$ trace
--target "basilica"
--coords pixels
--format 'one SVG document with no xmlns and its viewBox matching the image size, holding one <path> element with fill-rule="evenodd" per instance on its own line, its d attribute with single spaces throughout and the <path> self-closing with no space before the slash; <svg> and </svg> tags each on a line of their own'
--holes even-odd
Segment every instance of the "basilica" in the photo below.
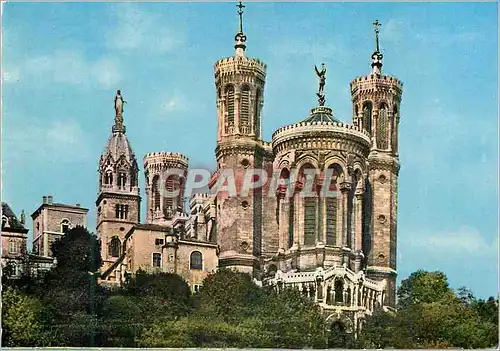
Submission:
<svg viewBox="0 0 500 351">
<path fill-rule="evenodd" d="M 177 273 L 187 281 L 193 291 L 197 291 L 208 274 L 222 267 L 250 273 L 259 284 L 274 286 L 279 291 L 286 288 L 297 289 L 320 305 L 328 320 L 340 320 L 353 331 L 360 327 L 365 316 L 377 308 L 391 309 L 395 304 L 396 265 L 398 156 L 398 130 L 402 89 L 402 81 L 382 73 L 382 54 L 379 49 L 378 30 L 379 22 L 375 22 L 376 44 L 369 73 L 353 79 L 350 83 L 352 106 L 352 124 L 339 121 L 325 104 L 324 90 L 326 66 L 315 70 L 320 80 L 317 104 L 303 120 L 291 122 L 272 133 L 272 141 L 263 141 L 261 116 L 266 78 L 266 63 L 246 56 L 246 38 L 242 25 L 242 6 L 240 2 L 239 29 L 235 36 L 234 55 L 217 61 L 214 66 L 216 106 L 213 122 L 218 124 L 215 154 L 217 169 L 211 176 L 209 190 L 213 188 L 224 170 L 233 170 L 237 186 L 242 184 L 246 169 L 260 169 L 270 174 L 277 173 L 284 182 L 269 196 L 266 186 L 234 197 L 224 192 L 210 191 L 189 196 L 189 206 L 185 206 L 185 187 L 190 160 L 181 153 L 164 151 L 147 153 L 141 161 L 145 178 L 146 207 L 145 220 L 141 222 L 138 161 L 126 133 L 121 92 L 117 92 L 115 99 L 115 116 L 109 139 L 100 158 L 98 172 L 99 190 L 97 198 L 97 233 L 100 238 L 103 262 L 100 278 L 102 284 L 121 284 L 126 276 L 139 270 Z M 333 175 L 327 181 L 338 196 L 302 195 L 304 188 L 319 189 L 327 173 Z M 177 196 L 163 196 L 165 190 L 177 189 Z M 177 174 L 166 179 L 162 175 L 172 170 Z M 296 181 L 288 182 L 296 169 Z M 311 179 L 305 170 L 315 171 Z"/>
</svg>

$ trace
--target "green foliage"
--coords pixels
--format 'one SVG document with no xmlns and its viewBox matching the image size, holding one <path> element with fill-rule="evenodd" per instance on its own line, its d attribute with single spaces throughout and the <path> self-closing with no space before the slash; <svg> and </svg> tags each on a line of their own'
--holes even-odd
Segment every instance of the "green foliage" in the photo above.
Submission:
<svg viewBox="0 0 500 351">
<path fill-rule="evenodd" d="M 495 324 L 495 317 L 498 313 L 498 306 L 492 298 L 487 308 L 485 301 L 477 302 L 470 290 L 461 287 L 456 294 L 448 287 L 446 276 L 442 273 L 418 271 L 412 274 L 408 279 L 404 280 L 398 292 L 400 308 L 397 313 L 380 312 L 367 319 L 358 340 L 358 346 L 369 348 L 384 348 L 388 347 L 403 348 L 446 348 L 450 347 L 473 348 L 489 348 L 498 345 L 498 323 Z"/>
<path fill-rule="evenodd" d="M 460 288 L 455 294 L 449 287 L 444 273 L 419 271 L 404 280 L 398 292 L 399 301 L 397 313 L 377 311 L 366 320 L 357 340 L 339 323 L 333 323 L 326 328 L 324 318 L 318 306 L 295 290 L 286 289 L 278 293 L 270 288 L 259 288 L 248 274 L 224 269 L 210 275 L 204 281 L 202 291 L 192 296 L 186 282 L 178 275 L 163 273 L 151 274 L 141 271 L 130 277 L 122 288 L 108 290 L 97 284 L 97 275 L 92 272 L 101 264 L 95 237 L 82 228 L 76 228 L 54 245 L 58 263 L 44 278 L 9 279 L 3 289 L 3 343 L 8 346 L 135 347 L 149 347 L 280 348 L 488 348 L 498 345 L 498 299 L 477 300 L 467 288 Z"/>
<path fill-rule="evenodd" d="M 53 243 L 51 247 L 53 254 L 57 261 L 56 270 L 61 273 L 86 272 L 95 272 L 101 267 L 102 263 L 100 252 L 100 244 L 96 236 L 88 232 L 86 228 L 80 226 L 76 226 L 58 240 Z"/>
<path fill-rule="evenodd" d="M 43 346 L 46 335 L 41 321 L 42 311 L 42 305 L 39 300 L 28 296 L 13 287 L 4 287 L 2 294 L 2 344 L 8 346 Z"/>
<path fill-rule="evenodd" d="M 247 274 L 226 269 L 222 269 L 217 272 L 208 276 L 204 281 L 202 290 L 196 297 L 196 304 L 199 310 L 203 313 L 210 316 L 219 316 L 226 322 L 233 321 L 246 316 L 252 313 L 254 303 L 260 298 L 262 291 L 258 286 L 253 283 L 252 278 Z"/>
<path fill-rule="evenodd" d="M 420 269 L 419 271 L 412 273 L 409 278 L 403 280 L 398 292 L 398 306 L 403 308 L 414 304 L 425 303 L 430 303 L 453 297 L 453 291 L 449 288 L 446 275 L 441 272 L 426 272 Z"/>
</svg>

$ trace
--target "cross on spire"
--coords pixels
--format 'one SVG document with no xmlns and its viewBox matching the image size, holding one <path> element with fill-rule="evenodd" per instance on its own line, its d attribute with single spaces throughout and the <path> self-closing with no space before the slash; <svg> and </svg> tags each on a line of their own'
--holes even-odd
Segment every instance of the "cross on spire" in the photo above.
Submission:
<svg viewBox="0 0 500 351">
<path fill-rule="evenodd" d="M 239 23 L 239 33 L 243 33 L 243 27 L 242 22 L 243 22 L 242 18 L 243 12 L 243 8 L 245 8 L 245 5 L 243 5 L 241 0 L 240 0 L 238 5 L 235 6 L 238 7 Z"/>
<path fill-rule="evenodd" d="M 380 52 L 379 45 L 379 35 L 380 29 L 378 28 L 382 25 L 381 24 L 378 20 L 375 20 L 375 22 L 373 22 L 376 39 L 376 52 Z"/>
</svg>

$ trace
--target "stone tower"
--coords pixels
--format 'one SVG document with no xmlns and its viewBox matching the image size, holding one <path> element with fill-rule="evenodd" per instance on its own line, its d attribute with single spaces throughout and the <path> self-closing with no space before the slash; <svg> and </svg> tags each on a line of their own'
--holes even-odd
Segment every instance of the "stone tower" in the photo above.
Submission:
<svg viewBox="0 0 500 351">
<path fill-rule="evenodd" d="M 144 167 L 146 182 L 147 208 L 147 223 L 161 224 L 172 219 L 175 213 L 179 212 L 184 213 L 184 192 L 185 178 L 187 174 L 188 164 L 188 158 L 180 153 L 164 152 L 157 152 L 155 153 L 148 153 L 144 158 Z M 177 195 L 170 196 L 168 193 L 173 193 L 177 191 Z"/>
<path fill-rule="evenodd" d="M 367 215 L 364 225 L 363 251 L 366 255 L 366 268 L 367 276 L 374 279 L 387 281 L 387 304 L 391 306 L 395 305 L 396 273 L 397 209 L 397 192 L 398 176 L 400 165 L 398 155 L 398 127 L 400 116 L 400 107 L 403 83 L 397 79 L 382 73 L 382 60 L 383 56 L 379 49 L 378 27 L 381 25 L 375 21 L 376 49 L 372 56 L 372 72 L 368 75 L 356 78 L 350 83 L 354 114 L 354 124 L 368 132 L 371 139 L 371 147 L 368 159 L 369 168 L 366 186 L 366 205 L 363 209 Z"/>
<path fill-rule="evenodd" d="M 261 140 L 261 113 L 266 73 L 266 65 L 257 59 L 249 58 L 245 55 L 246 39 L 242 26 L 243 4 L 239 3 L 239 29 L 235 37 L 235 55 L 215 62 L 215 81 L 217 96 L 218 125 L 216 155 L 218 170 L 216 176 L 217 182 L 222 182 L 234 172 L 238 196 L 231 196 L 227 193 L 218 192 L 216 199 L 218 239 L 221 251 L 219 258 L 219 267 L 231 267 L 253 274 L 259 271 L 259 258 L 262 252 L 262 211 L 264 202 L 261 190 L 250 190 L 247 195 L 240 193 L 246 171 L 249 169 L 266 167 L 272 164 L 271 146 Z"/>
<path fill-rule="evenodd" d="M 139 223 L 140 217 L 140 199 L 138 181 L 138 165 L 129 141 L 126 135 L 126 129 L 123 123 L 123 101 L 119 89 L 115 98 L 115 122 L 112 128 L 112 132 L 99 163 L 99 190 L 96 202 L 97 210 L 97 232 L 101 242 L 101 254 L 103 261 L 102 271 L 106 270 L 122 253 L 123 244 L 126 233 L 130 230 L 133 225 Z"/>
</svg>

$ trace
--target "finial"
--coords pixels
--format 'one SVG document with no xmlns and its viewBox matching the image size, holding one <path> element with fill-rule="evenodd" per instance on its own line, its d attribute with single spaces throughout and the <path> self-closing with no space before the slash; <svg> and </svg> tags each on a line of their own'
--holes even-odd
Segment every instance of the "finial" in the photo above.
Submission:
<svg viewBox="0 0 500 351">
<path fill-rule="evenodd" d="M 376 37 L 376 52 L 380 52 L 379 45 L 379 32 L 380 32 L 379 28 L 381 25 L 381 23 L 377 20 L 376 19 L 374 23 L 373 21 L 375 35 Z"/>
<path fill-rule="evenodd" d="M 240 0 L 238 5 L 235 6 L 238 7 L 239 23 L 239 29 L 238 33 L 243 33 L 243 22 L 242 18 L 243 12 L 243 8 L 245 8 L 245 5 L 243 5 L 241 0 Z"/>
<path fill-rule="evenodd" d="M 244 56 L 244 52 L 246 48 L 246 47 L 245 43 L 247 38 L 243 32 L 243 21 L 242 17 L 243 13 L 243 8 L 245 8 L 245 5 L 243 5 L 241 0 L 240 0 L 238 5 L 235 6 L 238 8 L 239 22 L 239 28 L 237 33 L 235 37 L 235 44 L 236 56 Z"/>
<path fill-rule="evenodd" d="M 372 55 L 372 73 L 378 75 L 382 74 L 381 73 L 383 55 L 380 51 L 379 42 L 379 32 L 380 32 L 379 28 L 382 24 L 377 20 L 374 21 L 376 22 L 373 22 L 376 41 L 376 49 L 374 53 Z"/>
<path fill-rule="evenodd" d="M 24 227 L 25 223 L 25 212 L 23 209 L 20 216 L 20 222 Z"/>
<path fill-rule="evenodd" d="M 115 112 L 115 123 L 112 129 L 113 132 L 120 132 L 124 133 L 125 131 L 125 127 L 123 124 L 123 106 L 126 102 L 123 98 L 120 90 L 117 90 L 117 92 L 114 100 Z"/>
<path fill-rule="evenodd" d="M 323 62 L 321 66 L 321 70 L 320 72 L 315 64 L 315 70 L 317 75 L 319 79 L 319 87 L 317 95 L 318 99 L 318 102 L 319 106 L 324 106 L 326 100 L 324 92 L 324 87 L 326 83 L 326 67 L 324 63 Z"/>
</svg>

